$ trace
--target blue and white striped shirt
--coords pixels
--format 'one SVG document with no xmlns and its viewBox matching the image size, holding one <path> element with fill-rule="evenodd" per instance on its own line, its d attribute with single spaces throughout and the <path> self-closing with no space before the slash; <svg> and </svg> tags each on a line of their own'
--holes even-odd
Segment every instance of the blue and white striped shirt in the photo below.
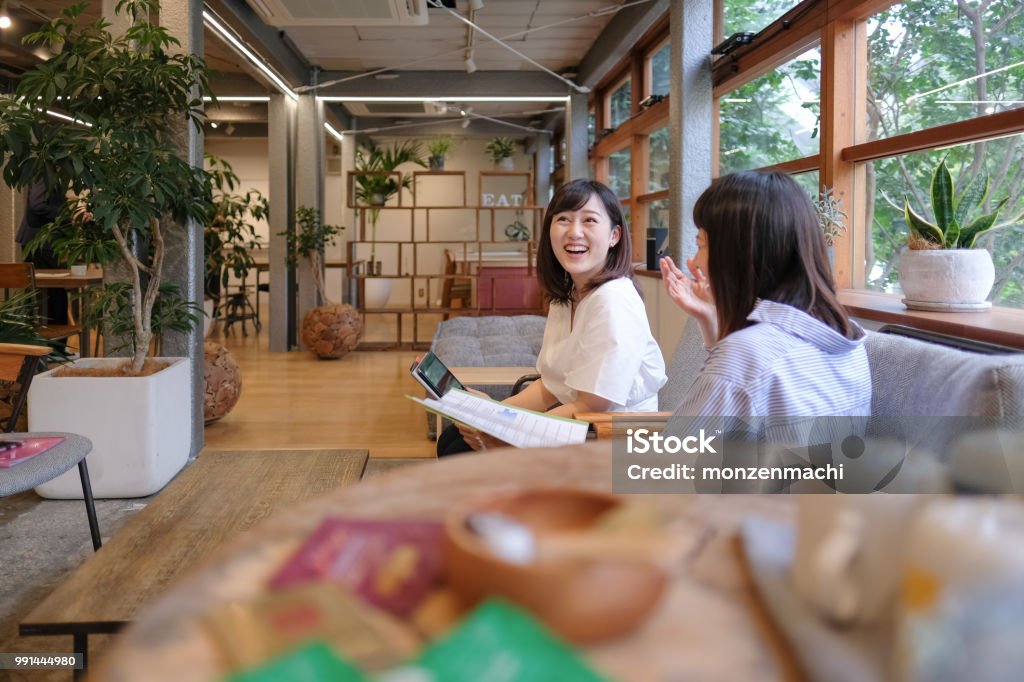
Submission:
<svg viewBox="0 0 1024 682">
<path fill-rule="evenodd" d="M 675 412 L 676 416 L 764 417 L 868 416 L 871 404 L 871 382 L 863 329 L 854 323 L 858 338 L 852 340 L 794 307 L 768 300 L 761 300 L 747 318 L 756 324 L 728 335 L 713 347 L 702 369 Z"/>
</svg>

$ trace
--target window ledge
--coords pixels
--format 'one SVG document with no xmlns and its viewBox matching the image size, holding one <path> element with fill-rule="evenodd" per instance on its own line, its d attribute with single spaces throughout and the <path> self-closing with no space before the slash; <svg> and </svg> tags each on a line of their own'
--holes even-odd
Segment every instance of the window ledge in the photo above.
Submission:
<svg viewBox="0 0 1024 682">
<path fill-rule="evenodd" d="M 984 312 L 969 312 L 947 313 L 916 311 L 909 310 L 902 304 L 900 295 L 864 290 L 845 289 L 839 291 L 839 300 L 852 316 L 885 323 L 901 324 L 925 330 L 1024 349 L 1024 310 L 1009 308 L 994 307 Z"/>
</svg>

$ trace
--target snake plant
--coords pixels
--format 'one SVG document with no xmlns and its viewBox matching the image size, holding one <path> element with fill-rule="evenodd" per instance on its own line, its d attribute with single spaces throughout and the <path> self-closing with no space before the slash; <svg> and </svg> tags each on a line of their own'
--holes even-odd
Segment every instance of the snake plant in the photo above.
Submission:
<svg viewBox="0 0 1024 682">
<path fill-rule="evenodd" d="M 909 197 L 905 197 L 904 214 L 911 233 L 910 245 L 911 249 L 958 249 L 973 248 L 980 236 L 1014 223 L 1016 219 L 996 225 L 996 221 L 1001 210 L 1007 202 L 1007 197 L 997 203 L 993 211 L 971 218 L 985 202 L 988 197 L 990 187 L 988 174 L 977 174 L 963 191 L 956 194 L 952 177 L 944 158 L 935 169 L 932 176 L 930 192 L 935 223 L 929 222 L 910 207 Z"/>
</svg>

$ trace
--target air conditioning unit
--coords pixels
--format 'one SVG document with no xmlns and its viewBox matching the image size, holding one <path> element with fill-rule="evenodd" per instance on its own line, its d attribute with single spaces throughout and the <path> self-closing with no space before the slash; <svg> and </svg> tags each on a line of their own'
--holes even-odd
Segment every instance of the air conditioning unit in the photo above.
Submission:
<svg viewBox="0 0 1024 682">
<path fill-rule="evenodd" d="M 371 26 L 426 25 L 428 21 L 426 0 L 246 0 L 247 4 L 255 11 L 266 24 L 274 26 Z"/>
</svg>

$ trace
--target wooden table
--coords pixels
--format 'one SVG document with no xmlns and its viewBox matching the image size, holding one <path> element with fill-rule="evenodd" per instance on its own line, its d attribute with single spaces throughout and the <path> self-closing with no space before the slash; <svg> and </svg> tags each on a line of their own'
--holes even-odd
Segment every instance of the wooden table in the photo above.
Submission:
<svg viewBox="0 0 1024 682">
<path fill-rule="evenodd" d="M 35 288 L 62 288 L 66 290 L 80 290 L 101 284 L 103 280 L 103 270 L 99 267 L 89 267 L 85 275 L 81 276 L 72 275 L 69 269 L 34 269 Z M 75 324 L 75 312 L 78 316 L 78 323 L 82 328 L 79 353 L 83 357 L 89 356 L 90 338 L 90 329 L 87 313 L 88 306 L 80 299 L 77 306 L 72 307 L 69 299 L 68 313 L 70 323 Z"/>
<path fill-rule="evenodd" d="M 75 652 L 87 653 L 89 634 L 115 632 L 135 619 L 145 605 L 166 590 L 177 578 L 235 539 L 243 530 L 296 503 L 361 479 L 368 456 L 367 450 L 308 450 L 304 451 L 204 452 L 96 553 L 88 559 L 21 622 L 20 635 L 73 635 Z"/>
<path fill-rule="evenodd" d="M 201 624 L 202 616 L 228 602 L 260 595 L 266 580 L 309 533 L 328 515 L 438 519 L 454 504 L 524 486 L 573 486 L 608 491 L 611 478 L 611 448 L 604 442 L 556 449 L 502 450 L 427 462 L 329 493 L 283 513 L 253 529 L 146 609 L 113 645 L 89 679 L 114 682 L 179 681 L 202 682 L 222 678 L 218 652 Z M 614 679 L 635 681 L 772 680 L 799 679 L 794 664 L 760 610 L 737 553 L 735 532 L 740 520 L 753 513 L 784 520 L 793 517 L 792 501 L 782 496 L 733 496 L 653 495 L 644 497 L 667 517 L 671 531 L 685 538 L 690 552 L 656 611 L 637 631 L 625 637 L 583 650 L 590 663 Z"/>
</svg>

